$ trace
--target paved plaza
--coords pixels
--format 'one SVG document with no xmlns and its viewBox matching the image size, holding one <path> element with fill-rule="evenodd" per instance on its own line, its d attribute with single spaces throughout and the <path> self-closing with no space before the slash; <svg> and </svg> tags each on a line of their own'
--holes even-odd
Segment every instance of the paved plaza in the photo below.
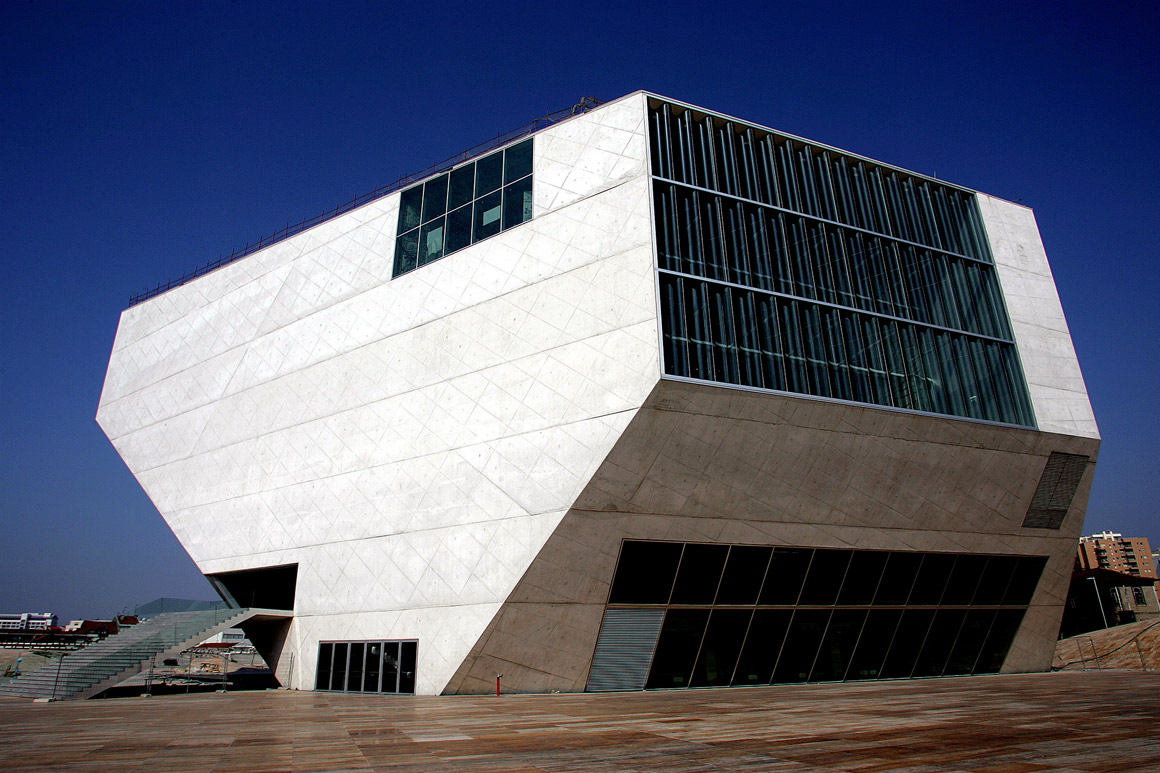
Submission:
<svg viewBox="0 0 1160 773">
<path fill-rule="evenodd" d="M 276 691 L 34 704 L 16 699 L 0 700 L 0 770 L 156 771 L 707 771 L 711 770 L 790 771 L 1038 771 L 1160 771 L 1160 675 L 1116 670 L 861 684 L 835 684 L 639 693 L 464 697 L 403 697 Z"/>
</svg>

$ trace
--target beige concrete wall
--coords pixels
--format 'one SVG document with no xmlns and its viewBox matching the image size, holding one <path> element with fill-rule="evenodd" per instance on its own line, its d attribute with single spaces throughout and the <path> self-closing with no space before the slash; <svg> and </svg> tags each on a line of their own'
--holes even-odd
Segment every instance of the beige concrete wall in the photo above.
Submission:
<svg viewBox="0 0 1160 773">
<path fill-rule="evenodd" d="M 1004 670 L 1044 670 L 1050 665 L 1098 444 L 1095 440 L 790 397 L 666 381 L 655 389 L 448 686 L 449 692 L 483 692 L 500 671 L 512 691 L 583 690 L 621 540 L 642 539 L 842 548 L 1045 555 L 1049 562 Z M 1047 458 L 1052 450 L 1093 456 L 1072 508 L 1059 531 L 1021 527 Z"/>
</svg>

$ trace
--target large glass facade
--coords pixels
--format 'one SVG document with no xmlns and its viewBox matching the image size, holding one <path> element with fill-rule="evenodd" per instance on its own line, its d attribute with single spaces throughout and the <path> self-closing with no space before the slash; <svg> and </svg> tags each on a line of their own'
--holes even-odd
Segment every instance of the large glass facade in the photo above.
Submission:
<svg viewBox="0 0 1160 773">
<path fill-rule="evenodd" d="M 1033 595 L 1046 561 L 1045 557 L 631 541 L 623 544 L 607 608 L 623 616 L 635 610 L 664 610 L 663 622 L 647 672 L 646 689 L 899 678 L 998 673 Z"/>
<path fill-rule="evenodd" d="M 417 641 L 341 641 L 343 642 L 320 642 L 315 689 L 333 691 L 413 694 L 415 690 L 415 674 L 417 651 Z"/>
<path fill-rule="evenodd" d="M 393 276 L 403 274 L 531 219 L 533 210 L 532 187 L 533 139 L 527 139 L 432 178 L 401 192 Z"/>
<path fill-rule="evenodd" d="M 1034 419 L 974 193 L 752 126 L 655 100 L 650 103 L 650 134 L 665 369 L 669 375 L 1032 427 Z"/>
</svg>

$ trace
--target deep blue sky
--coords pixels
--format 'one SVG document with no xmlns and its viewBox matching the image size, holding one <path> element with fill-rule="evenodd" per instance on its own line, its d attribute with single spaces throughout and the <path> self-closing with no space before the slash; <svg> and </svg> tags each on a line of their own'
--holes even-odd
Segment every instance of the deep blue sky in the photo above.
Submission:
<svg viewBox="0 0 1160 773">
<path fill-rule="evenodd" d="M 1159 24 L 1154 4 L 1051 3 L 1026 11 L 1017 3 L 662 3 L 510 3 L 472 7 L 449 3 L 80 3 L 9 0 L 0 4 L 0 428 L 0 611 L 47 610 L 68 617 L 107 615 L 161 595 L 212 598 L 212 593 L 93 419 L 118 318 L 129 296 L 261 237 L 588 95 L 611 99 L 642 87 L 1031 205 L 1035 209 L 1104 438 L 1085 532 L 1112 529 L 1158 542 L 1160 271 L 1157 267 L 1160 113 Z"/>
</svg>

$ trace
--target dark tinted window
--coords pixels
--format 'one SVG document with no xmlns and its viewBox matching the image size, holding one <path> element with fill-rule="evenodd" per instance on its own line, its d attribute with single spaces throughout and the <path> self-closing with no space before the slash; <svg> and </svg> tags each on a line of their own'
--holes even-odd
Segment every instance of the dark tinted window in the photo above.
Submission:
<svg viewBox="0 0 1160 773">
<path fill-rule="evenodd" d="M 854 551 L 838 601 L 838 605 L 869 605 L 874 599 L 888 556 L 887 552 L 867 551 Z"/>
<path fill-rule="evenodd" d="M 956 557 L 941 603 L 945 605 L 967 605 L 971 604 L 987 563 L 986 556 L 961 555 Z"/>
<path fill-rule="evenodd" d="M 424 265 L 443 256 L 445 225 L 445 218 L 440 217 L 435 220 L 424 224 L 420 230 L 420 237 L 418 265 Z"/>
<path fill-rule="evenodd" d="M 324 642 L 320 644 L 318 668 L 316 674 L 316 689 L 355 692 L 414 693 L 417 642 L 356 641 L 352 642 Z"/>
<path fill-rule="evenodd" d="M 934 615 L 934 610 L 905 610 L 897 628 L 880 674 L 880 678 L 905 678 L 910 677 Z"/>
<path fill-rule="evenodd" d="M 687 544 L 682 557 L 670 604 L 711 604 L 715 596 L 728 550 L 728 546 L 716 545 Z"/>
<path fill-rule="evenodd" d="M 532 174 L 532 140 L 529 139 L 506 149 L 505 154 L 504 182 L 509 183 Z"/>
<path fill-rule="evenodd" d="M 419 241 L 419 229 L 417 228 L 397 237 L 393 271 L 395 275 L 401 274 L 414 269 L 417 264 L 417 253 Z"/>
<path fill-rule="evenodd" d="M 870 610 L 855 652 L 847 671 L 846 679 L 859 680 L 876 679 L 879 675 L 899 621 L 902 614 L 902 610 Z"/>
<path fill-rule="evenodd" d="M 911 553 L 895 552 L 890 553 L 874 601 L 875 605 L 903 605 L 907 603 L 910 593 L 922 561 L 922 553 Z"/>
<path fill-rule="evenodd" d="M 469 203 L 474 199 L 474 165 L 466 165 L 450 172 L 450 188 L 448 205 L 449 209 L 454 209 Z"/>
<path fill-rule="evenodd" d="M 429 221 L 436 217 L 442 216 L 446 212 L 448 177 L 444 175 L 433 179 L 424 185 L 423 212 L 422 222 Z"/>
<path fill-rule="evenodd" d="M 503 229 L 507 229 L 518 225 L 531 219 L 533 210 L 532 187 L 532 179 L 527 177 L 503 188 Z"/>
<path fill-rule="evenodd" d="M 475 207 L 473 231 L 473 239 L 477 241 L 494 235 L 500 232 L 502 225 L 501 213 L 502 207 L 502 191 L 496 191 L 483 197 L 475 202 Z"/>
<path fill-rule="evenodd" d="M 623 546 L 610 597 L 621 606 L 644 604 L 669 607 L 647 684 L 667 687 L 760 684 L 772 682 L 853 680 L 918 677 L 984 672 L 1000 668 L 1023 615 L 1023 609 L 999 610 L 998 600 L 1029 598 L 1046 559 L 968 554 L 920 553 L 628 541 Z M 1024 589 L 1018 593 L 1009 589 L 1017 582 Z M 753 605 L 756 596 L 756 610 L 731 608 Z"/>
<path fill-rule="evenodd" d="M 954 563 L 954 555 L 932 553 L 925 554 L 908 603 L 912 605 L 937 605 L 941 600 L 946 584 Z"/>
<path fill-rule="evenodd" d="M 725 609 L 712 612 L 694 672 L 691 686 L 718 686 L 730 684 L 738 658 L 749 624 L 752 613 L 750 610 L 735 610 Z"/>
<path fill-rule="evenodd" d="M 831 614 L 831 610 L 820 610 L 800 609 L 795 612 L 774 672 L 773 683 L 802 682 L 808 679 L 829 619 Z"/>
<path fill-rule="evenodd" d="M 840 550 L 818 549 L 815 553 L 799 602 L 804 605 L 830 605 L 834 604 L 842 584 L 851 555 L 849 550 Z"/>
<path fill-rule="evenodd" d="M 500 188 L 502 184 L 502 175 L 503 159 L 502 154 L 496 153 L 485 157 L 476 162 L 476 177 L 475 196 L 478 198 Z"/>
<path fill-rule="evenodd" d="M 757 684 L 768 684 L 782 647 L 793 612 L 787 609 L 758 609 L 754 613 L 732 683 L 736 685 Z"/>
<path fill-rule="evenodd" d="M 665 617 L 646 688 L 687 687 L 709 615 L 709 610 L 698 609 L 694 610 L 669 610 Z"/>
<path fill-rule="evenodd" d="M 397 692 L 399 665 L 399 642 L 385 642 L 382 659 L 382 673 L 381 684 L 384 692 Z"/>
<path fill-rule="evenodd" d="M 402 192 L 400 199 L 400 211 L 398 227 L 398 233 L 402 233 L 420 225 L 423 196 L 423 186 L 418 186 Z"/>
<path fill-rule="evenodd" d="M 962 610 L 939 609 L 936 614 L 925 640 L 913 673 L 915 677 L 940 676 L 943 672 L 964 620 L 966 612 Z"/>
<path fill-rule="evenodd" d="M 533 212 L 532 181 L 532 139 L 465 164 L 401 192 L 395 257 L 392 275 L 396 277 L 531 219 Z M 501 189 L 507 167 L 507 185 Z"/>
<path fill-rule="evenodd" d="M 319 653 L 316 678 L 316 689 L 323 690 L 329 690 L 331 674 L 331 663 L 333 655 L 333 645 L 330 643 L 321 643 L 319 646 Z"/>
<path fill-rule="evenodd" d="M 338 643 L 334 645 L 334 655 L 332 671 L 331 690 L 346 690 L 346 678 L 347 657 L 349 646 L 347 643 Z"/>
<path fill-rule="evenodd" d="M 804 548 L 774 548 L 760 597 L 759 603 L 765 605 L 792 605 L 797 602 L 812 556 L 813 550 Z"/>
<path fill-rule="evenodd" d="M 361 691 L 363 687 L 363 672 L 365 657 L 365 643 L 351 643 L 348 660 L 348 668 L 347 691 Z"/>
<path fill-rule="evenodd" d="M 1025 605 L 1030 603 L 1047 559 L 1043 557 L 1020 557 L 1012 576 L 1003 600 L 1004 605 Z"/>
<path fill-rule="evenodd" d="M 944 673 L 950 675 L 971 674 L 987 637 L 996 614 L 996 610 L 970 610 L 967 614 L 952 651 Z"/>
<path fill-rule="evenodd" d="M 417 655 L 417 642 L 401 642 L 400 651 L 399 680 L 398 693 L 413 694 L 415 689 L 415 674 Z"/>
<path fill-rule="evenodd" d="M 366 654 L 363 690 L 369 692 L 377 692 L 379 689 L 379 678 L 381 667 L 383 643 L 379 642 L 375 642 L 366 644 Z"/>
<path fill-rule="evenodd" d="M 844 678 L 867 616 L 867 610 L 840 610 L 834 611 L 824 638 L 821 643 L 813 670 L 810 677 L 810 681 L 838 681 Z"/>
<path fill-rule="evenodd" d="M 975 666 L 974 673 L 998 673 L 1003 665 L 1006 655 L 1022 621 L 1026 610 L 1020 609 L 1001 610 L 997 612 Z"/>
<path fill-rule="evenodd" d="M 730 550 L 716 601 L 717 604 L 754 604 L 757 600 L 772 550 L 768 547 L 740 546 L 733 546 Z"/>
<path fill-rule="evenodd" d="M 1002 603 L 1006 590 L 1019 559 L 1011 556 L 990 556 L 988 560 L 975 595 L 973 603 L 979 605 L 996 605 Z"/>
<path fill-rule="evenodd" d="M 682 549 L 682 543 L 648 542 L 626 541 L 623 545 L 608 603 L 619 604 L 663 604 L 668 603 Z"/>
<path fill-rule="evenodd" d="M 470 245 L 471 241 L 472 216 L 473 211 L 471 206 L 464 206 L 451 212 L 447 219 L 447 227 L 445 253 L 451 253 Z"/>
</svg>

